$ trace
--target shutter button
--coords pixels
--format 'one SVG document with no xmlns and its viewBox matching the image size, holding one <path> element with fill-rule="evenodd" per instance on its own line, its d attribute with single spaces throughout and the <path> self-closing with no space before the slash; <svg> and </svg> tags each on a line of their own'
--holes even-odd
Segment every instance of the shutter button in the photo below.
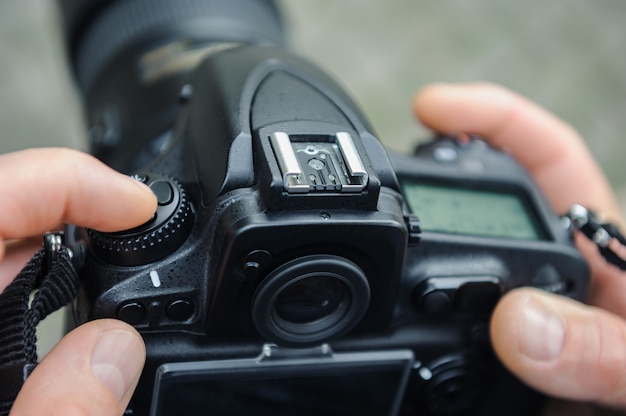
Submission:
<svg viewBox="0 0 626 416">
<path fill-rule="evenodd" d="M 160 179 L 153 182 L 148 185 L 156 197 L 159 205 L 163 206 L 171 203 L 174 197 L 174 193 L 169 183 L 165 180 Z"/>
</svg>

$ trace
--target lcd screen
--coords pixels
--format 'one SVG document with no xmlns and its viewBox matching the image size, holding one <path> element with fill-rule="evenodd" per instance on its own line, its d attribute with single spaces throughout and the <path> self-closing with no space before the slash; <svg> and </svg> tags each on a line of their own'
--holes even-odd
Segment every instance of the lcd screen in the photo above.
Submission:
<svg viewBox="0 0 626 416">
<path fill-rule="evenodd" d="M 326 416 L 356 414 L 362 416 L 397 415 L 413 359 L 412 351 L 394 351 L 340 354 L 330 358 L 293 360 L 264 363 L 254 359 L 170 364 L 163 365 L 158 372 L 151 416 L 183 415 L 188 416 L 210 415 L 215 416 L 271 415 L 276 416 Z"/>
<path fill-rule="evenodd" d="M 422 230 L 435 232 L 525 240 L 545 240 L 545 233 L 540 226 L 536 216 L 525 199 L 519 193 L 480 188 L 465 188 L 445 183 L 427 182 L 420 182 L 413 180 L 403 180 L 402 185 L 405 198 L 411 212 L 419 217 Z"/>
</svg>

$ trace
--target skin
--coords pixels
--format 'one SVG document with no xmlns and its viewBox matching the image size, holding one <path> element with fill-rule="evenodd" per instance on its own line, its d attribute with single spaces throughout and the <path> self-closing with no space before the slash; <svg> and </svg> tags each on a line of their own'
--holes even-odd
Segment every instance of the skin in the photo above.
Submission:
<svg viewBox="0 0 626 416">
<path fill-rule="evenodd" d="M 146 186 L 114 171 L 90 156 L 68 149 L 35 149 L 0 156 L 0 177 L 12 179 L 0 181 L 0 195 L 11 197 L 0 198 L 0 291 L 6 287 L 41 243 L 42 232 L 59 228 L 62 223 L 72 223 L 105 231 L 116 231 L 131 228 L 147 221 L 156 210 L 156 198 Z M 36 368 L 23 387 L 11 411 L 11 416 L 30 415 L 122 415 L 137 383 L 145 358 L 145 349 L 142 339 L 132 327 L 115 320 L 99 320 L 81 326 L 64 337 Z"/>
<path fill-rule="evenodd" d="M 626 335 L 626 274 L 604 261 L 595 248 L 581 236 L 577 236 L 576 243 L 589 263 L 592 271 L 592 290 L 588 305 L 531 289 L 521 289 L 510 292 L 499 303 L 492 317 L 491 337 L 496 352 L 505 365 L 527 383 L 555 397 L 602 405 L 622 410 L 626 408 Z M 616 199 L 604 175 L 590 154 L 581 138 L 570 126 L 531 102 L 504 88 L 488 84 L 432 85 L 417 94 L 414 104 L 416 115 L 426 126 L 443 133 L 469 132 L 483 136 L 495 146 L 509 152 L 528 169 L 556 212 L 563 213 L 574 203 L 579 203 L 600 212 L 610 221 L 623 225 Z M 553 404 L 547 414 L 576 415 L 607 414 L 608 410 L 600 410 L 588 404 L 560 401 Z"/>
<path fill-rule="evenodd" d="M 491 337 L 498 356 L 512 371 L 529 384 L 557 398 L 546 412 L 550 415 L 584 415 L 611 414 L 606 405 L 620 410 L 626 408 L 626 347 L 626 300 L 626 276 L 601 258 L 594 247 L 579 237 L 576 242 L 590 264 L 594 276 L 589 306 L 531 289 L 515 290 L 506 295 L 497 306 L 491 322 Z M 9 283 L 41 242 L 41 233 L 57 228 L 63 223 L 72 223 L 105 231 L 116 231 L 140 225 L 151 217 L 156 207 L 155 198 L 146 187 L 113 171 L 91 157 L 75 151 L 58 149 L 39 149 L 0 156 L 0 177 L 13 179 L 0 182 L 0 194 L 12 197 L 0 199 L 0 290 Z M 517 158 L 531 173 L 557 212 L 564 212 L 574 203 L 580 203 L 605 214 L 608 220 L 623 224 L 615 198 L 604 176 L 578 135 L 572 128 L 541 108 L 508 90 L 489 84 L 433 85 L 421 91 L 415 98 L 415 113 L 424 124 L 436 131 L 447 133 L 469 132 L 479 134 Z M 121 415 L 130 399 L 145 360 L 145 347 L 134 329 L 118 320 L 99 320 L 84 325 L 69 333 L 43 360 L 26 382 L 15 403 L 10 415 Z M 602 411 L 589 403 L 605 406 Z"/>
</svg>

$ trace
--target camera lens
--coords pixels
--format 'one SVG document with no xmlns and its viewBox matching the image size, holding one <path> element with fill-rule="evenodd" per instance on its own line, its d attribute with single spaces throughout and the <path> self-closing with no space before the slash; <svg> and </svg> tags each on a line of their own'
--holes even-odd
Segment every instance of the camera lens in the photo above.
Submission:
<svg viewBox="0 0 626 416">
<path fill-rule="evenodd" d="M 280 292 L 275 300 L 275 312 L 278 319 L 299 324 L 311 323 L 335 314 L 339 310 L 345 309 L 350 301 L 350 292 L 348 286 L 335 276 L 318 275 L 304 278 L 291 284 Z"/>
<path fill-rule="evenodd" d="M 172 129 L 179 115 L 179 103 L 176 99 L 191 74 L 206 56 L 241 45 L 262 44 L 284 45 L 281 14 L 273 0 L 59 0 L 66 4 L 68 45 L 75 77 L 84 99 L 89 134 L 90 152 L 117 170 L 127 173 L 137 171 L 161 155 L 162 151 L 168 147 Z"/>
<path fill-rule="evenodd" d="M 342 257 L 327 255 L 314 255 L 299 258 L 284 264 L 269 274 L 258 287 L 252 301 L 252 317 L 258 331 L 265 338 L 278 344 L 289 346 L 303 346 L 316 344 L 347 333 L 359 323 L 369 306 L 370 294 L 369 284 L 364 273 L 355 263 Z"/>
</svg>

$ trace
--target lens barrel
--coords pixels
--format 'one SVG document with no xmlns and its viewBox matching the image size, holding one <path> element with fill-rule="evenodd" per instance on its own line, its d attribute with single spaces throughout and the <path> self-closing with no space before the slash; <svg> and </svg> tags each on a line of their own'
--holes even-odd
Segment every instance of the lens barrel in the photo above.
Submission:
<svg viewBox="0 0 626 416">
<path fill-rule="evenodd" d="M 189 75 L 208 54 L 243 44 L 266 44 L 283 45 L 283 26 L 280 14 L 273 0 L 91 0 L 80 6 L 77 0 L 59 0 L 66 20 L 67 43 L 75 80 L 83 97 L 91 153 L 115 169 L 125 173 L 137 171 L 160 156 L 160 151 L 166 148 L 179 111 L 179 94 Z"/>
<path fill-rule="evenodd" d="M 276 7 L 271 0 L 174 0 L 119 0 L 109 2 L 93 19 L 75 41 L 74 61 L 77 80 L 82 89 L 88 91 L 106 68 L 109 63 L 128 50 L 152 43 L 164 42 L 168 39 L 188 39 L 213 43 L 222 42 L 258 43 L 265 42 L 279 45 L 283 44 L 282 24 Z"/>
</svg>

